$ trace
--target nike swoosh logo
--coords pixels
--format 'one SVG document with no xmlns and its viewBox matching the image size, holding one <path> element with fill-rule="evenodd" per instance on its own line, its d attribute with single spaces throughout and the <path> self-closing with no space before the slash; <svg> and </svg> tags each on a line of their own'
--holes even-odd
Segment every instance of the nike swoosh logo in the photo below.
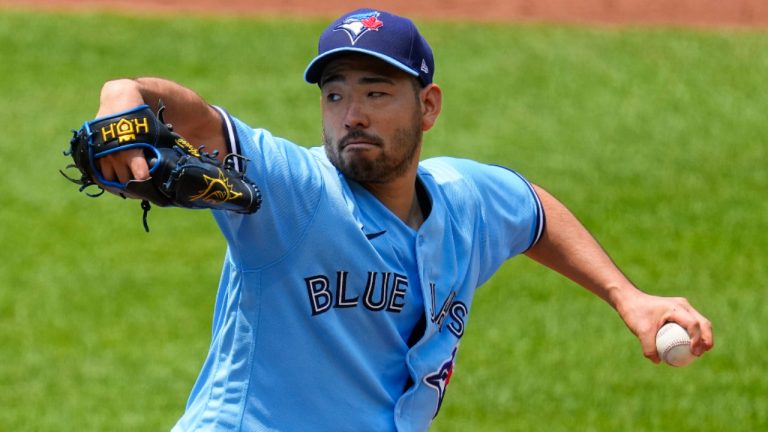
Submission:
<svg viewBox="0 0 768 432">
<path fill-rule="evenodd" d="M 365 234 L 365 235 L 368 240 L 372 240 L 386 233 L 386 229 L 382 231 L 373 233 Z"/>
</svg>

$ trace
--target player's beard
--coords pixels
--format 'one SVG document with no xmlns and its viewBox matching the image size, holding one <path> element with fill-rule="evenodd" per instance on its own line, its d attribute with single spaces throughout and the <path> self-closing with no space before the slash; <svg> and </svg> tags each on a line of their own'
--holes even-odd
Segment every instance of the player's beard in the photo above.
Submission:
<svg viewBox="0 0 768 432">
<path fill-rule="evenodd" d="M 349 179 L 362 183 L 380 183 L 387 182 L 404 174 L 416 163 L 423 135 L 421 113 L 416 110 L 408 127 L 397 129 L 390 143 L 385 143 L 381 137 L 369 133 L 362 129 L 353 129 L 340 140 L 333 141 L 324 129 L 323 133 L 324 147 L 330 162 Z M 376 157 L 370 158 L 343 151 L 344 146 L 350 141 L 362 139 L 378 146 L 380 150 Z"/>
</svg>

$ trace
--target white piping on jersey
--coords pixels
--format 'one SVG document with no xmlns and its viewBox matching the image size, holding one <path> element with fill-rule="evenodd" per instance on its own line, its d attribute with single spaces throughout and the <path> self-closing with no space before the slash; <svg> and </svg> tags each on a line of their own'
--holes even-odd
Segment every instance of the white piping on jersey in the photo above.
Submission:
<svg viewBox="0 0 768 432">
<path fill-rule="evenodd" d="M 226 144 L 228 152 L 237 155 L 241 155 L 240 150 L 237 145 L 237 141 L 234 127 L 229 116 L 225 110 L 215 105 L 210 105 L 220 113 L 226 129 Z M 233 158 L 235 170 L 238 172 L 242 172 L 241 161 L 239 158 Z"/>
</svg>

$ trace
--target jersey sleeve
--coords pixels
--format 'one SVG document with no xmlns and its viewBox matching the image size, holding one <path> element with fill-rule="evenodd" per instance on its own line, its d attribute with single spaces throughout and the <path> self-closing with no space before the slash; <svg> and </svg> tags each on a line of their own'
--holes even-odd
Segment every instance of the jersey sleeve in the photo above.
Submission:
<svg viewBox="0 0 768 432">
<path fill-rule="evenodd" d="M 243 215 L 230 212 L 213 212 L 235 256 L 245 258 L 254 265 L 266 265 L 277 260 L 298 243 L 314 216 L 318 206 L 323 185 L 323 179 L 318 159 L 313 151 L 273 135 L 265 130 L 252 128 L 219 107 L 215 107 L 222 116 L 222 127 L 229 153 L 240 156 L 234 159 L 236 170 L 245 170 L 245 175 L 259 187 L 263 201 L 261 209 L 252 215 Z"/>
<path fill-rule="evenodd" d="M 467 167 L 466 171 L 474 186 L 480 201 L 479 206 L 479 219 L 475 225 L 479 236 L 480 272 L 480 281 L 488 280 L 505 261 L 528 250 L 538 242 L 544 230 L 545 216 L 540 200 L 529 182 L 517 172 L 500 166 L 479 164 L 471 164 L 474 168 Z"/>
<path fill-rule="evenodd" d="M 482 202 L 490 232 L 489 239 L 490 246 L 503 250 L 508 246 L 509 257 L 522 253 L 534 246 L 542 236 L 545 226 L 545 214 L 539 198 L 529 181 L 516 171 L 497 165 L 481 165 L 485 174 L 475 179 Z M 496 237 L 492 233 L 497 232 L 497 228 L 508 234 L 506 239 Z M 502 244 L 494 245 L 494 240 L 502 240 Z"/>
<path fill-rule="evenodd" d="M 434 158 L 423 163 L 442 185 L 441 189 L 445 195 L 447 206 L 451 208 L 456 222 L 469 232 L 474 241 L 474 253 L 479 272 L 479 283 L 485 281 L 507 260 L 530 249 L 540 238 L 544 230 L 545 216 L 541 203 L 531 184 L 520 174 L 512 170 L 496 165 L 490 165 L 464 159 L 444 158 Z"/>
</svg>

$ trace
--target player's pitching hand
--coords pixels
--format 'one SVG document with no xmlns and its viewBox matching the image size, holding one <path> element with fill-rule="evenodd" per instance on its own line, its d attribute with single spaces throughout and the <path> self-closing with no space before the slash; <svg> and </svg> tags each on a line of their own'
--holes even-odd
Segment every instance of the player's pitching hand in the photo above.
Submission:
<svg viewBox="0 0 768 432">
<path fill-rule="evenodd" d="M 637 292 L 617 306 L 617 310 L 627 326 L 640 340 L 645 357 L 658 364 L 661 360 L 656 349 L 656 335 L 659 329 L 667 322 L 676 322 L 685 329 L 691 338 L 691 351 L 693 355 L 700 356 L 714 347 L 714 338 L 711 322 L 690 305 L 687 299 L 679 297 L 662 297 L 649 295 L 641 292 Z"/>
</svg>

